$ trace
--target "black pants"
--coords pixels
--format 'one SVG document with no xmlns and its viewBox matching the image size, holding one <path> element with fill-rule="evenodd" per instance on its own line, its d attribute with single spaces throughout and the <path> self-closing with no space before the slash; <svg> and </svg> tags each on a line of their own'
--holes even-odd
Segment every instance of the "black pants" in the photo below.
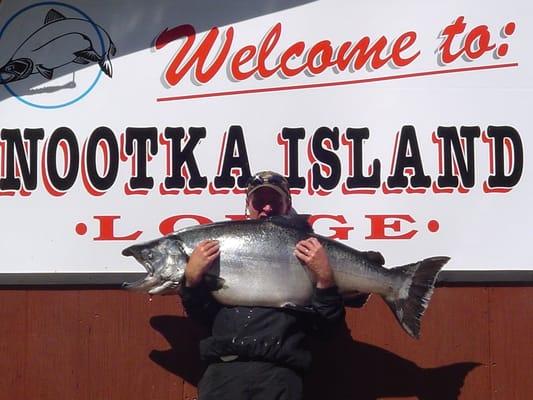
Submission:
<svg viewBox="0 0 533 400">
<path fill-rule="evenodd" d="M 207 369 L 198 386 L 199 400 L 302 400 L 302 378 L 298 373 L 288 368 L 265 362 L 248 361 L 244 362 L 234 361 L 232 362 L 211 364 Z"/>
</svg>

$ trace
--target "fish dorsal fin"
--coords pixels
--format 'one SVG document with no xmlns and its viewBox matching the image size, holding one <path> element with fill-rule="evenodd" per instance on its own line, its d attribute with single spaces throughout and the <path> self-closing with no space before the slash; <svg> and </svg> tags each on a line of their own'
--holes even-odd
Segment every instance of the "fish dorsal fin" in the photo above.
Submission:
<svg viewBox="0 0 533 400">
<path fill-rule="evenodd" d="M 50 9 L 46 15 L 45 18 L 44 23 L 45 25 L 51 22 L 66 19 L 66 17 L 55 9 Z"/>
<path fill-rule="evenodd" d="M 270 217 L 269 220 L 273 223 L 279 226 L 296 229 L 305 232 L 313 232 L 312 228 L 308 221 L 310 214 L 298 214 L 296 215 L 287 215 Z"/>
</svg>

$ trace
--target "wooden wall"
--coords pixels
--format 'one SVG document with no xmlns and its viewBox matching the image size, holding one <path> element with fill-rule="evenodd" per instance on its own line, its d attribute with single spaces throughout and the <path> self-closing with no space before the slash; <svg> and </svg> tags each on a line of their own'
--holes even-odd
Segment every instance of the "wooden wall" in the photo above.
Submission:
<svg viewBox="0 0 533 400">
<path fill-rule="evenodd" d="M 0 399 L 32 400 L 37 399 L 98 399 L 192 399 L 196 396 L 195 385 L 202 370 L 197 357 L 196 342 L 204 333 L 185 318 L 177 297 L 152 297 L 106 288 L 13 288 L 0 288 Z M 308 377 L 306 385 L 307 399 L 376 399 L 380 398 L 437 399 L 484 399 L 505 400 L 533 398 L 533 286 L 515 287 L 441 287 L 437 289 L 422 324 L 422 338 L 418 341 L 411 339 L 402 331 L 381 299 L 374 297 L 364 309 L 348 311 L 346 328 L 327 343 L 314 342 L 314 368 Z"/>
</svg>

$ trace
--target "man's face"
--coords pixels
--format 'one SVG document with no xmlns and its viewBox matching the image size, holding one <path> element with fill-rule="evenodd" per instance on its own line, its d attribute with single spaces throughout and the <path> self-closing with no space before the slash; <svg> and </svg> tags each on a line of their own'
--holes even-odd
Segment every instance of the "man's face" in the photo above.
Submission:
<svg viewBox="0 0 533 400">
<path fill-rule="evenodd" d="M 250 214 L 250 218 L 255 219 L 265 218 L 278 215 L 284 215 L 288 213 L 290 206 L 288 199 L 269 187 L 261 187 L 252 193 L 248 200 L 247 206 Z"/>
</svg>

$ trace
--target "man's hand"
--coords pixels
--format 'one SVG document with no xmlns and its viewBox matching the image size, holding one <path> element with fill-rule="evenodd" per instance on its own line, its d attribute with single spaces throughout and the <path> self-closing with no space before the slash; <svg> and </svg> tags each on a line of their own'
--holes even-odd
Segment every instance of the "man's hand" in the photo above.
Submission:
<svg viewBox="0 0 533 400">
<path fill-rule="evenodd" d="M 328 288 L 334 286 L 335 282 L 332 270 L 330 266 L 328 256 L 325 250 L 317 239 L 312 237 L 301 241 L 296 244 L 294 253 L 296 257 L 304 263 L 311 271 L 315 275 L 317 283 L 317 288 Z"/>
<path fill-rule="evenodd" d="M 190 287 L 197 286 L 201 281 L 204 275 L 210 267 L 212 263 L 220 254 L 219 242 L 215 240 L 205 240 L 200 242 L 193 251 L 185 268 L 185 286 Z"/>
</svg>

